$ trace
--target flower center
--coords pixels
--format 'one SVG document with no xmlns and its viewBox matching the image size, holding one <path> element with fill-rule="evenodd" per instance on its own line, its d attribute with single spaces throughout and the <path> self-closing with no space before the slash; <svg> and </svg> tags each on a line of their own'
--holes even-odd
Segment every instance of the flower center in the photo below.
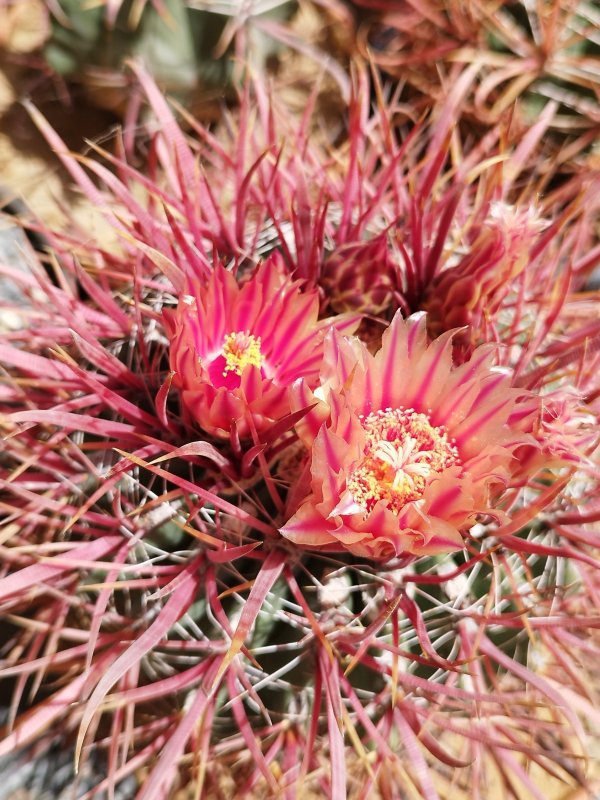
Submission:
<svg viewBox="0 0 600 800">
<path fill-rule="evenodd" d="M 234 332 L 230 333 L 225 336 L 222 354 L 225 360 L 225 364 L 223 370 L 223 377 L 227 377 L 227 372 L 234 372 L 240 377 L 245 366 L 251 365 L 261 367 L 264 361 L 264 357 L 261 351 L 261 338 L 253 335 L 247 332 Z"/>
<path fill-rule="evenodd" d="M 429 477 L 449 467 L 460 463 L 458 451 L 448 438 L 445 428 L 432 425 L 427 415 L 410 409 L 387 409 L 369 414 L 366 418 L 361 417 L 362 425 L 366 433 L 366 443 L 362 460 L 349 476 L 347 483 L 347 489 L 356 503 L 368 512 L 381 500 L 385 501 L 389 509 L 397 515 L 405 504 L 421 497 Z"/>
</svg>

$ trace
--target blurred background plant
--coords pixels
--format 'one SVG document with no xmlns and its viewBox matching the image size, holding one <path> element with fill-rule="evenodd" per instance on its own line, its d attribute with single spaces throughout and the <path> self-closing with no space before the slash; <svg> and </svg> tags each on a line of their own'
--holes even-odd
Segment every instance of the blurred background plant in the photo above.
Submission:
<svg viewBox="0 0 600 800">
<path fill-rule="evenodd" d="M 501 119 L 511 118 L 511 136 L 517 141 L 549 103 L 556 102 L 558 111 L 553 117 L 547 141 L 548 168 L 554 176 L 564 162 L 569 172 L 585 152 L 597 144 L 600 134 L 600 15 L 596 4 L 574 0 L 541 0 L 537 2 L 451 2 L 387 0 L 317 0 L 331 24 L 328 29 L 340 55 L 345 52 L 351 59 L 356 52 L 372 61 L 388 75 L 407 87 L 406 94 L 415 112 L 429 108 L 432 99 L 442 96 L 462 65 L 477 64 L 480 68 L 478 78 L 463 105 L 462 124 L 481 135 Z"/>
<path fill-rule="evenodd" d="M 161 0 L 157 2 L 126 0 L 89 5 L 73 0 L 48 3 L 51 16 L 50 33 L 42 51 L 49 67 L 59 75 L 83 85 L 95 103 L 123 114 L 130 102 L 132 85 L 124 68 L 128 59 L 136 58 L 144 62 L 159 85 L 172 95 L 187 102 L 198 113 L 206 114 L 215 105 L 232 93 L 234 75 L 255 64 L 261 70 L 276 54 L 279 45 L 261 30 L 262 19 L 287 20 L 293 13 L 297 4 L 291 0 Z"/>
</svg>

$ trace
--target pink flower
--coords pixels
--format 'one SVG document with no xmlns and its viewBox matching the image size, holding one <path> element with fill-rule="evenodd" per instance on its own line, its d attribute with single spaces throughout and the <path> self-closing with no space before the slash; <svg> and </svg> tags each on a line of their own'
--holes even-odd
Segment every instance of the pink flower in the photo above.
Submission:
<svg viewBox="0 0 600 800">
<path fill-rule="evenodd" d="M 298 426 L 298 434 L 312 450 L 310 492 L 280 532 L 301 547 L 348 551 L 366 558 L 389 559 L 398 555 L 449 552 L 463 547 L 463 536 L 478 518 L 503 515 L 495 507 L 518 465 L 513 453 L 519 446 L 535 442 L 525 431 L 536 413 L 537 401 L 528 394 L 510 387 L 510 378 L 492 368 L 494 346 L 480 346 L 469 361 L 456 368 L 452 364 L 452 331 L 428 343 L 425 314 L 404 321 L 398 312 L 384 335 L 381 349 L 373 356 L 357 338 L 328 337 L 321 387 L 313 393 L 302 380 L 294 386 L 295 404 L 300 408 L 318 402 Z"/>
<path fill-rule="evenodd" d="M 347 315 L 318 321 L 319 299 L 316 289 L 300 290 L 300 282 L 293 281 L 283 266 L 281 258 L 276 254 L 265 261 L 241 287 L 233 274 L 222 267 L 216 268 L 206 283 L 190 282 L 176 309 L 164 310 L 164 321 L 170 341 L 170 360 L 174 383 L 180 390 L 184 407 L 193 420 L 209 434 L 229 438 L 233 428 L 241 438 L 252 436 L 252 426 L 260 432 L 290 413 L 289 388 L 296 379 L 303 378 L 309 387 L 317 384 L 323 353 L 323 341 L 326 333 L 332 326 L 347 334 L 355 330 L 359 317 Z"/>
</svg>

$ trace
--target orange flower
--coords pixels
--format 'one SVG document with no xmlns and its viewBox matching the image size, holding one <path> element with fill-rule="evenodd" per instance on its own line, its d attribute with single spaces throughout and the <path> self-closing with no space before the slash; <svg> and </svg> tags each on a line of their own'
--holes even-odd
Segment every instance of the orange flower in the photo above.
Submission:
<svg viewBox="0 0 600 800">
<path fill-rule="evenodd" d="M 455 368 L 452 362 L 452 331 L 428 343 L 424 314 L 404 320 L 398 312 L 384 335 L 381 349 L 373 357 L 358 339 L 328 336 L 321 386 L 314 392 L 301 380 L 294 387 L 294 403 L 299 408 L 317 403 L 298 426 L 298 434 L 312 450 L 310 492 L 280 533 L 300 546 L 330 550 L 348 550 L 356 555 L 380 560 L 404 554 L 417 555 L 452 551 L 463 547 L 463 536 L 479 517 L 502 516 L 495 506 L 517 466 L 513 453 L 521 445 L 535 442 L 524 430 L 537 411 L 536 399 L 510 386 L 510 378 L 492 368 L 494 346 L 480 346 L 467 363 Z"/>
<path fill-rule="evenodd" d="M 356 314 L 318 320 L 319 299 L 316 289 L 301 291 L 299 281 L 293 281 L 283 266 L 279 255 L 275 254 L 264 262 L 241 287 L 233 274 L 222 267 L 216 268 L 205 284 L 191 283 L 175 309 L 164 311 L 165 324 L 170 341 L 170 364 L 186 410 L 195 422 L 207 432 L 216 436 L 229 437 L 233 428 L 241 438 L 252 436 L 252 425 L 260 432 L 290 412 L 289 385 L 302 376 L 310 387 L 317 384 L 323 352 L 323 339 L 331 326 L 349 334 L 355 329 L 359 319 Z"/>
</svg>

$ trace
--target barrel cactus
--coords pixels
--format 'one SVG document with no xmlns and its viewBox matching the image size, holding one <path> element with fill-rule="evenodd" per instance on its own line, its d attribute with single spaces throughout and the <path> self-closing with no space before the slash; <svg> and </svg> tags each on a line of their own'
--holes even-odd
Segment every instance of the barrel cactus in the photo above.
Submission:
<svg viewBox="0 0 600 800">
<path fill-rule="evenodd" d="M 505 797 L 546 797 L 538 785 L 540 769 L 566 785 L 586 785 L 586 738 L 597 722 L 591 678 L 598 656 L 597 463 L 600 331 L 594 294 L 580 291 L 600 256 L 592 228 L 599 197 L 593 176 L 584 176 L 543 197 L 526 183 L 536 137 L 499 158 L 492 139 L 475 144 L 451 137 L 458 102 L 471 87 L 472 73 L 464 73 L 443 105 L 416 127 L 396 128 L 393 101 L 371 108 L 367 76 L 359 73 L 347 113 L 347 139 L 330 142 L 307 114 L 297 120 L 267 94 L 259 80 L 247 86 L 237 113 L 215 133 L 191 119 L 185 135 L 147 72 L 135 71 L 155 116 L 143 141 L 149 164 L 143 170 L 104 150 L 85 160 L 73 158 L 34 107 L 29 110 L 80 188 L 111 228 L 45 230 L 48 249 L 30 273 L 0 266 L 24 299 L 2 317 L 1 601 L 7 627 L 1 675 L 13 683 L 0 757 L 72 737 L 80 772 L 91 758 L 104 758 L 104 775 L 83 797 L 100 797 L 135 778 L 139 800 L 174 797 L 182 786 L 203 797 L 482 797 L 498 781 Z M 369 275 L 384 272 L 386 292 L 369 296 Z"/>
</svg>

